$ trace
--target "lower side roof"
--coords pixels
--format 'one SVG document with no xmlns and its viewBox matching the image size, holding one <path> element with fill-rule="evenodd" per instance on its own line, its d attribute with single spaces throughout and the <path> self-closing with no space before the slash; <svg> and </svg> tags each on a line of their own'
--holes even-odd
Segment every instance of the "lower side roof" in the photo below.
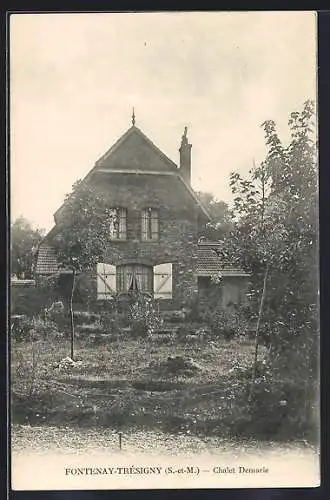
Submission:
<svg viewBox="0 0 330 500">
<path fill-rule="evenodd" d="M 222 244 L 218 242 L 204 242 L 197 245 L 197 260 L 195 274 L 202 277 L 212 276 L 220 273 L 224 276 L 238 276 L 236 277 L 250 276 L 247 272 L 234 266 L 229 262 L 225 262 L 218 256 L 217 251 Z M 52 246 L 45 242 L 39 248 L 35 273 L 38 275 L 46 275 L 55 274 L 63 271 L 59 269 L 55 250 Z"/>
</svg>

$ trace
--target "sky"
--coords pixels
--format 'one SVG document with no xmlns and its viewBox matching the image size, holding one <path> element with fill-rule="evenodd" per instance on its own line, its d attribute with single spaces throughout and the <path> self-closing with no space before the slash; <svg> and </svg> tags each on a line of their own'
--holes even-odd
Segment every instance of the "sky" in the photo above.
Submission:
<svg viewBox="0 0 330 500">
<path fill-rule="evenodd" d="M 53 224 L 53 215 L 76 180 L 84 177 L 94 164 L 131 125 L 132 106 L 135 110 L 136 124 L 156 145 L 176 163 L 180 160 L 178 150 L 184 127 L 188 125 L 188 136 L 192 146 L 192 187 L 197 190 L 211 192 L 219 199 L 229 203 L 232 199 L 229 183 L 230 172 L 237 171 L 246 176 L 253 163 L 262 161 L 266 153 L 262 124 L 265 120 L 274 119 L 284 143 L 289 139 L 287 123 L 291 112 L 301 109 L 305 100 L 316 99 L 316 15 L 312 12 L 268 12 L 237 12 L 69 14 L 15 14 L 10 17 L 10 133 L 11 219 L 22 215 L 37 226 L 49 230 Z"/>
</svg>

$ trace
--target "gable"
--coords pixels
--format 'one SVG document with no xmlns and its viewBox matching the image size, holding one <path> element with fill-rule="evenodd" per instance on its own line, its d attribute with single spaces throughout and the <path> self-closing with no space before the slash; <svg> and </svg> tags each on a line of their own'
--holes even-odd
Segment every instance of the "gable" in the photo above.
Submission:
<svg viewBox="0 0 330 500">
<path fill-rule="evenodd" d="M 96 170 L 99 168 L 113 170 L 137 170 L 143 172 L 159 171 L 160 172 L 174 172 L 178 170 L 176 165 L 149 140 L 137 127 L 133 126 L 119 139 L 109 151 L 104 154 L 95 164 Z"/>
<path fill-rule="evenodd" d="M 89 182 L 97 174 L 103 173 L 108 174 L 151 174 L 172 176 L 184 191 L 185 193 L 201 211 L 206 219 L 210 221 L 211 217 L 190 186 L 183 178 L 177 165 L 164 154 L 140 129 L 133 125 L 95 164 L 92 170 L 84 177 L 84 182 Z M 57 224 L 63 212 L 65 206 L 65 202 L 54 214 L 55 223 Z"/>
</svg>

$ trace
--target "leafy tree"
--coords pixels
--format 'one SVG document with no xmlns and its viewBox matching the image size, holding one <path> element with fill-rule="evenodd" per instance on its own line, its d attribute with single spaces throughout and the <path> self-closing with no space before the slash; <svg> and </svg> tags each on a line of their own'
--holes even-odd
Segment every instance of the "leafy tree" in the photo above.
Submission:
<svg viewBox="0 0 330 500">
<path fill-rule="evenodd" d="M 229 230 L 231 226 L 230 214 L 228 206 L 225 202 L 216 199 L 212 193 L 206 192 L 196 192 L 198 197 L 211 216 L 211 221 L 207 223 L 202 235 L 206 240 L 221 240 L 224 236 Z"/>
<path fill-rule="evenodd" d="M 37 247 L 44 235 L 44 230 L 38 228 L 34 228 L 30 222 L 22 216 L 19 216 L 11 225 L 11 273 L 22 279 L 23 278 L 29 279 L 33 278 L 34 258 Z"/>
<path fill-rule="evenodd" d="M 69 306 L 71 326 L 71 359 L 74 355 L 74 333 L 73 300 L 76 282 L 84 273 L 95 268 L 96 264 L 102 262 L 110 239 L 110 221 L 114 220 L 114 224 L 118 223 L 114 210 L 109 207 L 109 202 L 96 185 L 82 181 L 77 181 L 73 186 L 72 192 L 66 196 L 62 212 L 57 223 L 56 233 L 53 239 L 53 244 L 56 250 L 60 267 L 72 272 L 71 291 L 69 301 Z"/>
<path fill-rule="evenodd" d="M 248 179 L 242 179 L 238 173 L 231 174 L 231 188 L 235 195 L 233 211 L 234 226 L 227 238 L 223 250 L 224 254 L 252 273 L 251 296 L 254 304 L 258 304 L 255 311 L 258 321 L 256 340 L 256 357 L 257 357 L 259 326 L 261 335 L 269 347 L 273 368 L 277 367 L 282 374 L 286 371 L 291 375 L 302 377 L 307 386 L 314 380 L 318 365 L 317 350 L 318 317 L 317 278 L 317 179 L 316 146 L 314 131 L 314 103 L 307 100 L 301 112 L 292 112 L 288 123 L 291 135 L 291 141 L 286 147 L 279 138 L 275 124 L 272 120 L 262 123 L 269 152 L 261 165 L 252 169 Z"/>
</svg>

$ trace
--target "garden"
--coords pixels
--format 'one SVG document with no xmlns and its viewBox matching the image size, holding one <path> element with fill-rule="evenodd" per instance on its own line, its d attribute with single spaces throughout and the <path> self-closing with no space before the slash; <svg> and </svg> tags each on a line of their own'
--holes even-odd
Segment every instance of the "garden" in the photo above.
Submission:
<svg viewBox="0 0 330 500">
<path fill-rule="evenodd" d="M 62 310 L 54 305 L 35 316 L 25 319 L 13 329 L 11 342 L 12 420 L 14 445 L 20 447 L 29 433 L 36 429 L 61 429 L 65 426 L 83 432 L 107 429 L 115 433 L 152 432 L 185 438 L 216 438 L 283 441 L 298 439 L 312 442 L 316 440 L 314 429 L 301 409 L 301 402 L 305 396 L 301 384 L 277 382 L 269 376 L 268 347 L 260 344 L 252 401 L 250 397 L 255 350 L 255 340 L 246 331 L 247 324 L 242 315 L 222 311 L 205 314 L 199 319 L 195 317 L 178 320 L 177 315 L 167 316 L 167 327 L 150 300 L 137 299 L 132 302 L 127 313 L 95 314 L 75 311 L 74 357 L 70 356 L 71 350 L 70 325 Z"/>
</svg>

